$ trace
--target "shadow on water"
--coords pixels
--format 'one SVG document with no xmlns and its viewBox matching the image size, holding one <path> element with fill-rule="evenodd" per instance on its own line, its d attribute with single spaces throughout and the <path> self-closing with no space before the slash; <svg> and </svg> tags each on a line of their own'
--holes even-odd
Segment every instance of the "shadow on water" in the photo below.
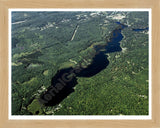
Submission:
<svg viewBox="0 0 160 128">
<path fill-rule="evenodd" d="M 110 38 L 108 42 L 106 42 L 106 45 L 102 47 L 103 46 L 95 46 L 94 49 L 95 49 L 97 54 L 95 56 L 93 59 L 91 64 L 86 68 L 80 68 L 82 69 L 78 71 L 80 72 L 75 72 L 73 68 L 70 68 L 59 70 L 53 78 L 52 77 L 51 85 L 48 89 L 48 91 L 43 94 L 40 99 L 40 102 L 44 104 L 46 106 L 53 106 L 60 103 L 61 101 L 67 97 L 70 93 L 74 92 L 74 88 L 77 83 L 77 76 L 80 77 L 90 77 L 95 75 L 104 69 L 109 65 L 109 61 L 108 61 L 106 53 L 118 52 L 122 50 L 119 43 L 122 39 L 123 37 L 121 33 L 121 30 L 127 26 L 118 23 L 119 25 L 119 27 L 114 30 L 111 34 Z M 103 47 L 104 51 L 101 51 Z"/>
</svg>

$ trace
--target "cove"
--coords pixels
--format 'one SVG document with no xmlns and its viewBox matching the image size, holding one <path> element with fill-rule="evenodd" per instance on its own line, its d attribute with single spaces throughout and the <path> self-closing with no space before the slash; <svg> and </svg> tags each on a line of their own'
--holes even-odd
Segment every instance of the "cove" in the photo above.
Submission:
<svg viewBox="0 0 160 128">
<path fill-rule="evenodd" d="M 51 81 L 51 85 L 47 90 L 47 91 L 42 94 L 39 101 L 46 106 L 53 106 L 58 104 L 64 99 L 71 93 L 74 92 L 74 88 L 77 83 L 77 77 L 91 77 L 95 75 L 100 72 L 108 66 L 109 64 L 108 55 L 107 57 L 106 53 L 119 52 L 122 50 L 122 49 L 119 42 L 123 39 L 123 35 L 121 34 L 121 30 L 123 30 L 127 26 L 118 22 L 117 21 L 118 26 L 115 30 L 114 29 L 109 37 L 109 39 L 106 38 L 106 44 L 102 46 L 103 45 L 98 45 L 94 46 L 96 53 L 92 60 L 92 63 L 90 64 L 85 68 L 81 67 L 83 66 L 76 67 L 76 69 L 72 68 L 72 67 L 64 69 L 58 70 L 56 74 L 52 79 Z M 103 48 L 103 52 L 102 50 Z M 59 84 L 59 88 L 58 86 Z"/>
</svg>

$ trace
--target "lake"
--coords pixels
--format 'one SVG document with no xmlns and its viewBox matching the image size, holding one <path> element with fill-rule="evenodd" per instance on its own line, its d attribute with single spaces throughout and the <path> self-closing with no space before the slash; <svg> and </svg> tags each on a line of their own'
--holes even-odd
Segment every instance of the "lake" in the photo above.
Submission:
<svg viewBox="0 0 160 128">
<path fill-rule="evenodd" d="M 123 35 L 121 34 L 121 30 L 128 26 L 122 24 L 119 22 L 116 23 L 119 25 L 115 30 L 113 30 L 109 38 L 109 41 L 105 43 L 107 44 L 102 47 L 101 45 L 97 45 L 93 48 L 96 50 L 96 53 L 90 65 L 87 66 L 89 67 L 83 68 L 84 67 L 79 67 L 76 69 L 72 68 L 72 67 L 64 69 L 57 71 L 56 75 L 52 78 L 51 85 L 48 89 L 49 90 L 41 95 L 40 101 L 47 106 L 53 106 L 60 103 L 61 101 L 67 97 L 70 93 L 74 92 L 74 88 L 77 83 L 77 77 L 91 77 L 95 75 L 105 69 L 109 64 L 108 55 L 107 57 L 106 53 L 119 52 L 123 49 L 120 46 L 120 42 L 123 38 Z M 79 69 L 79 71 L 76 70 Z M 103 52 L 102 50 L 103 48 Z"/>
</svg>

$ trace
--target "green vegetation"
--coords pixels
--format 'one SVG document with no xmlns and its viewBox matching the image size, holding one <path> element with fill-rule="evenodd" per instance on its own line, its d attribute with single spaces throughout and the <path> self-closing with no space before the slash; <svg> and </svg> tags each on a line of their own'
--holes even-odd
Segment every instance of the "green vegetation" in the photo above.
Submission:
<svg viewBox="0 0 160 128">
<path fill-rule="evenodd" d="M 41 105 L 37 99 L 33 100 L 33 101 L 28 107 L 28 111 L 32 113 L 34 115 L 42 115 L 43 113 L 43 111 Z"/>
</svg>

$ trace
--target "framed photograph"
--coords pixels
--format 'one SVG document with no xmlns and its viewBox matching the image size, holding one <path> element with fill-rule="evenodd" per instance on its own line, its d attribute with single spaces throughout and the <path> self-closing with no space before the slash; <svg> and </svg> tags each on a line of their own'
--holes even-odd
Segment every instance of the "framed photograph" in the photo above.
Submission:
<svg viewBox="0 0 160 128">
<path fill-rule="evenodd" d="M 57 1 L 38 1 L 32 2 L 20 1 L 4 1 L 0 2 L 1 16 L 1 48 L 0 46 L 1 60 L 0 80 L 2 86 L 0 95 L 1 99 L 0 112 L 1 110 L 0 123 L 1 127 L 56 127 L 151 127 L 159 127 L 160 106 L 159 101 L 160 96 L 159 92 L 158 57 L 159 27 L 159 17 L 158 13 L 160 10 L 158 1 L 149 1 L 143 0 L 143 3 L 123 1 L 117 1 L 117 3 L 112 3 L 109 1 L 92 1 L 88 2 L 78 1 Z"/>
</svg>

